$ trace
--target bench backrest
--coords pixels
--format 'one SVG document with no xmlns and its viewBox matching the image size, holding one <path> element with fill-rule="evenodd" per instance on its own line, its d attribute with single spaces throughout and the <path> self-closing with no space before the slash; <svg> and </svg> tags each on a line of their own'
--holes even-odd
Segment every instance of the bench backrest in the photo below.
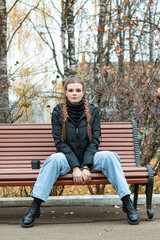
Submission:
<svg viewBox="0 0 160 240">
<path fill-rule="evenodd" d="M 52 154 L 56 151 L 51 131 L 51 124 L 0 124 L 0 169 L 26 168 L 28 169 L 31 168 L 31 160 L 41 160 L 41 165 L 47 157 Z M 101 123 L 101 134 L 102 132 L 101 143 L 99 148 L 100 152 L 104 150 L 116 152 L 120 156 L 121 160 L 122 166 L 136 166 L 136 162 L 135 155 L 134 146 L 133 127 L 131 122 L 127 123 L 123 122 L 117 123 L 111 123 Z"/>
</svg>

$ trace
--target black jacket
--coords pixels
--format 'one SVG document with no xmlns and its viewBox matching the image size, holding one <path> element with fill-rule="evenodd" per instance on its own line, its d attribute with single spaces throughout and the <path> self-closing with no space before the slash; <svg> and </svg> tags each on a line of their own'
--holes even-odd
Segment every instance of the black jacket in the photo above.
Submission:
<svg viewBox="0 0 160 240">
<path fill-rule="evenodd" d="M 76 128 L 75 124 L 71 118 L 69 117 L 67 122 L 66 125 L 66 141 L 62 142 L 61 134 L 63 121 L 62 120 L 62 104 L 58 104 L 53 110 L 52 117 L 52 134 L 54 139 L 57 152 L 61 152 L 65 154 L 66 157 L 71 168 L 71 169 L 76 166 L 80 167 L 83 162 L 83 166 L 87 165 L 92 168 L 93 162 L 93 158 L 94 154 L 98 151 L 99 143 L 99 138 L 101 134 L 100 127 L 100 123 L 99 114 L 97 108 L 92 104 L 89 105 L 89 106 L 91 113 L 91 119 L 90 123 L 92 132 L 92 139 L 90 143 L 87 132 L 87 125 L 86 116 L 84 112 L 80 118 L 78 125 L 78 128 Z"/>
</svg>

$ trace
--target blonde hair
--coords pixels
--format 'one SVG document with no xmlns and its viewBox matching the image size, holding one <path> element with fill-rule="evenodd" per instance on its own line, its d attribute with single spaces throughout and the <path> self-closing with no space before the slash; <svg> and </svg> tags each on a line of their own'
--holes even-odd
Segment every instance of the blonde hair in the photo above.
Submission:
<svg viewBox="0 0 160 240">
<path fill-rule="evenodd" d="M 66 95 L 64 95 L 64 99 L 62 105 L 62 116 L 63 120 L 62 133 L 62 141 L 64 142 L 66 139 L 66 123 L 68 119 L 67 103 L 67 99 Z M 86 115 L 88 125 L 87 126 L 87 132 L 90 142 L 92 138 L 91 128 L 90 124 L 91 116 L 90 110 L 88 105 L 88 101 L 85 93 L 83 97 L 84 98 L 82 98 L 84 102 L 84 111 Z M 68 84 L 73 83 L 80 83 L 82 86 L 84 93 L 86 90 L 85 85 L 83 80 L 77 77 L 71 77 L 73 78 L 69 78 L 65 79 L 64 84 L 64 90 L 67 91 L 67 88 Z"/>
</svg>

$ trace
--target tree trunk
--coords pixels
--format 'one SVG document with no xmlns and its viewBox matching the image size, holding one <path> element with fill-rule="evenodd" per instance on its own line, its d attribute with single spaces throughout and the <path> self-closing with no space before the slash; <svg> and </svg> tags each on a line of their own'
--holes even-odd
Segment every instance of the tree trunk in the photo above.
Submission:
<svg viewBox="0 0 160 240">
<path fill-rule="evenodd" d="M 67 14 L 67 2 L 63 0 L 62 0 L 61 5 L 62 9 L 61 16 L 61 35 L 62 51 L 63 60 L 64 76 L 66 76 L 67 77 L 69 72 L 67 60 L 68 58 L 67 50 L 66 41 L 67 28 L 66 30 L 67 23 L 66 22 L 67 18 L 66 20 Z"/>
<path fill-rule="evenodd" d="M 153 38 L 152 23 L 152 10 L 150 5 L 149 10 L 149 25 L 150 29 L 149 38 L 149 63 L 151 66 L 152 68 L 153 66 Z M 151 76 L 151 73 L 150 74 Z"/>
<path fill-rule="evenodd" d="M 75 75 L 76 73 L 76 68 L 77 66 L 75 54 L 75 44 L 74 27 L 75 27 L 74 20 L 74 7 L 75 1 L 73 0 L 68 0 L 67 15 L 67 25 L 68 41 L 68 45 L 69 61 L 70 75 Z"/>
<path fill-rule="evenodd" d="M 4 0 L 0 0 L 0 123 L 3 123 L 8 122 L 7 117 L 7 112 L 9 105 L 8 88 L 7 69 L 7 50 L 6 52 L 7 46 L 7 25 L 6 6 L 6 1 Z"/>
<path fill-rule="evenodd" d="M 118 62 L 118 67 L 119 75 L 121 79 L 124 79 L 124 53 L 125 37 L 125 31 L 123 30 L 124 28 L 124 22 L 122 20 L 122 14 L 125 15 L 125 11 L 123 13 L 123 10 L 119 5 L 119 4 L 118 0 L 117 3 L 118 13 L 117 11 L 118 17 L 117 15 L 118 19 L 119 31 L 118 30 L 119 39 L 120 43 L 119 44 L 121 50 L 119 51 Z M 125 10 L 127 9 L 124 9 L 124 11 Z"/>
<path fill-rule="evenodd" d="M 61 36 L 62 50 L 63 60 L 64 76 L 74 76 L 76 73 L 77 64 L 75 54 L 75 39 L 74 32 L 75 28 L 74 19 L 74 4 L 75 4 L 73 0 L 62 0 L 62 4 L 61 23 Z"/>
<path fill-rule="evenodd" d="M 99 111 L 100 113 L 101 107 L 101 102 L 103 94 L 101 90 L 103 87 L 101 86 L 104 86 L 103 81 L 104 78 L 103 69 L 105 63 L 104 62 L 105 58 L 104 57 L 104 30 L 106 22 L 106 0 L 100 0 L 100 4 L 99 19 L 98 29 L 97 42 L 97 50 L 96 57 L 94 65 L 94 85 L 97 86 L 98 86 L 97 91 L 97 103 Z M 95 92 L 94 93 L 95 95 Z"/>
</svg>

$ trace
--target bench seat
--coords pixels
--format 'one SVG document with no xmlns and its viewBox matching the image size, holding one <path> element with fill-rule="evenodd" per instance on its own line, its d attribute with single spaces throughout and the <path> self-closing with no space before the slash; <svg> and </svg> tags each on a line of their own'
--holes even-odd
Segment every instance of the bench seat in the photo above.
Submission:
<svg viewBox="0 0 160 240">
<path fill-rule="evenodd" d="M 31 160 L 40 160 L 42 165 L 47 157 L 56 152 L 56 150 L 51 132 L 52 132 L 51 124 L 0 124 L 0 186 L 33 186 L 36 180 L 39 170 L 32 170 L 31 165 Z M 137 207 L 138 191 L 139 184 L 143 184 L 146 185 L 146 195 L 147 213 L 150 220 L 153 216 L 153 211 L 151 210 L 151 206 L 153 186 L 153 172 L 150 165 L 143 167 L 141 167 L 138 143 L 137 126 L 135 121 L 130 122 L 101 123 L 101 133 L 102 133 L 99 151 L 111 151 L 116 153 L 120 156 L 122 168 L 128 184 L 134 184 L 134 206 Z M 92 179 L 89 185 L 96 184 L 110 184 L 102 172 L 92 171 Z M 65 175 L 58 178 L 55 184 L 56 186 L 61 185 L 74 185 L 71 172 L 70 172 Z"/>
</svg>

